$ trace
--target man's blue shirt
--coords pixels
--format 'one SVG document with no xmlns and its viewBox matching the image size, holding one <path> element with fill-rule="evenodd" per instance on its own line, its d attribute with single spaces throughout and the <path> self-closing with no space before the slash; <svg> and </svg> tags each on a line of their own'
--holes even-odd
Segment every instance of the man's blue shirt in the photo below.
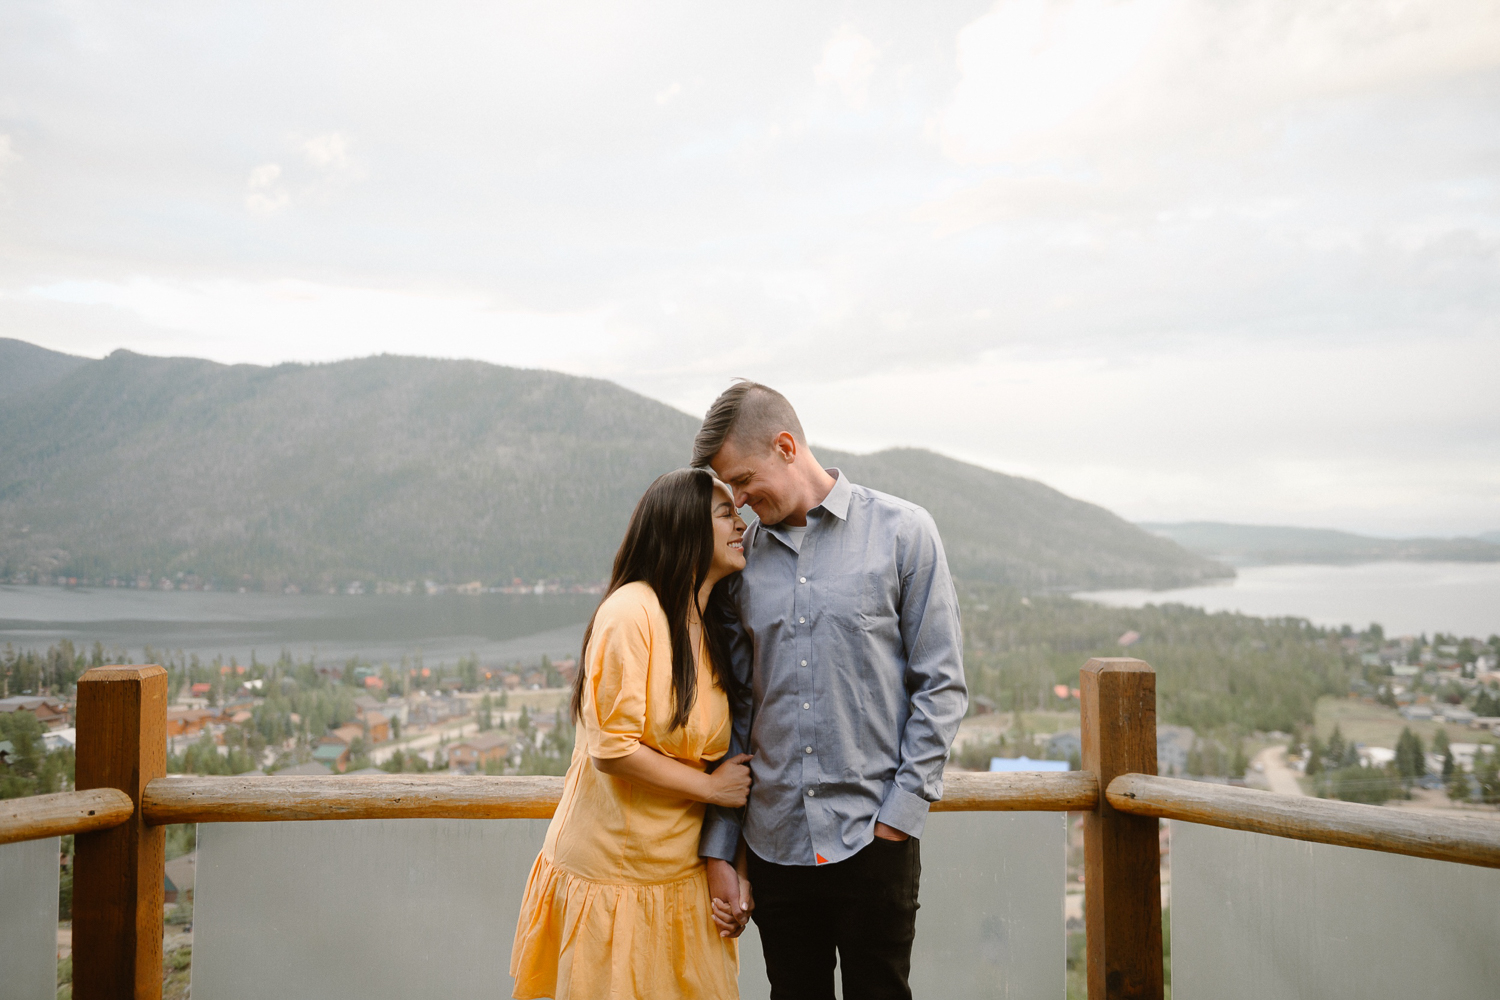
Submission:
<svg viewBox="0 0 1500 1000">
<path fill-rule="evenodd" d="M 967 705 L 958 601 L 938 531 L 928 512 L 913 504 L 851 483 L 835 468 L 836 484 L 824 501 L 807 514 L 809 526 L 798 551 L 785 527 L 752 524 L 745 533 L 746 570 L 729 580 L 733 669 L 746 692 L 734 707 L 732 753 L 753 752 L 753 785 L 746 810 L 708 809 L 699 854 L 732 861 L 742 830 L 748 846 L 765 860 L 790 866 L 842 861 L 870 844 L 876 821 L 920 837 L 930 804 L 942 797 L 942 767 Z"/>
</svg>

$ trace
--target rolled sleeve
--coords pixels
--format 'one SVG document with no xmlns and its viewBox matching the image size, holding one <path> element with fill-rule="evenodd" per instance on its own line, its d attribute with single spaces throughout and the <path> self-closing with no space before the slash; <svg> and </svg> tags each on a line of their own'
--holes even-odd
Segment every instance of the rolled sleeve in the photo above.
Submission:
<svg viewBox="0 0 1500 1000">
<path fill-rule="evenodd" d="M 643 611 L 639 616 L 624 617 L 603 623 L 602 635 L 593 636 L 590 646 L 593 661 L 586 684 L 586 697 L 581 714 L 586 732 L 586 745 L 590 756 L 600 759 L 620 758 L 632 754 L 639 747 L 645 725 L 647 677 L 650 652 L 649 623 Z"/>
</svg>

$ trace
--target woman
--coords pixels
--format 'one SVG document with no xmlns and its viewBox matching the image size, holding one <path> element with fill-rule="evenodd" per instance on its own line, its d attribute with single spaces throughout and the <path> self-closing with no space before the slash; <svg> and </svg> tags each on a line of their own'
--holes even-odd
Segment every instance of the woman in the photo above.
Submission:
<svg viewBox="0 0 1500 1000">
<path fill-rule="evenodd" d="M 708 773 L 707 764 L 726 755 L 730 740 L 728 640 L 716 613 L 715 584 L 744 567 L 742 522 L 726 487 L 704 470 L 679 470 L 659 477 L 639 500 L 616 558 L 608 590 L 584 633 L 583 653 L 573 687 L 572 712 L 579 729 L 563 793 L 530 876 L 510 959 L 516 998 L 650 998 L 738 998 L 736 942 L 716 929 L 705 868 L 697 853 L 704 803 L 742 807 L 751 784 L 747 755 L 735 756 Z"/>
</svg>

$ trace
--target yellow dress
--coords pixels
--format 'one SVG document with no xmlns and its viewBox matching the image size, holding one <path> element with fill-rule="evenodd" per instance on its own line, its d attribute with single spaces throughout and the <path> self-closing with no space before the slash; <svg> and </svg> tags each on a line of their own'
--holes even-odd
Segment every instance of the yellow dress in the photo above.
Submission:
<svg viewBox="0 0 1500 1000">
<path fill-rule="evenodd" d="M 578 731 L 562 797 L 530 876 L 517 926 L 511 961 L 516 997 L 567 1000 L 668 1000 L 672 998 L 737 999 L 737 943 L 721 938 L 713 925 L 706 870 L 697 852 L 704 804 L 653 792 L 597 770 L 589 759 L 625 757 L 642 744 L 700 770 L 728 751 L 731 723 L 727 696 L 715 685 L 704 643 L 698 650 L 697 697 L 688 723 L 677 730 L 669 729 L 673 708 L 670 634 L 666 617 L 650 585 L 637 581 L 615 591 L 600 605 L 583 665 L 586 673 Z"/>
</svg>

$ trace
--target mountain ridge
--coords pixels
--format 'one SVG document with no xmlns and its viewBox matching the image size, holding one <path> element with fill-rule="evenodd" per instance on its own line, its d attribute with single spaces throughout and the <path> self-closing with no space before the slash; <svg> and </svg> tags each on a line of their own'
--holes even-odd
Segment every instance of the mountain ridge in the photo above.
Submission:
<svg viewBox="0 0 1500 1000">
<path fill-rule="evenodd" d="M 262 588 L 337 586 L 351 580 L 509 583 L 512 579 L 594 583 L 604 577 L 634 501 L 653 477 L 686 462 L 698 420 L 608 381 L 491 364 L 385 355 L 326 364 L 228 365 L 192 358 L 155 358 L 119 350 L 101 361 L 81 359 L 60 376 L 42 364 L 39 384 L 0 399 L 0 579 L 167 580 Z M 1110 586 L 1173 586 L 1226 574 L 1226 569 L 1050 487 L 913 448 L 858 455 L 816 448 L 824 464 L 839 465 L 855 481 L 924 505 L 938 521 L 956 575 L 1035 589 L 1091 589 Z"/>
<path fill-rule="evenodd" d="M 1337 565 L 1389 560 L 1408 561 L 1500 561 L 1500 544 L 1483 536 L 1468 538 L 1416 538 L 1388 539 L 1335 530 L 1287 526 L 1247 525 L 1222 522 L 1142 522 L 1139 526 L 1179 544 L 1207 558 L 1224 561 L 1236 566 L 1269 565 L 1304 563 Z"/>
</svg>

